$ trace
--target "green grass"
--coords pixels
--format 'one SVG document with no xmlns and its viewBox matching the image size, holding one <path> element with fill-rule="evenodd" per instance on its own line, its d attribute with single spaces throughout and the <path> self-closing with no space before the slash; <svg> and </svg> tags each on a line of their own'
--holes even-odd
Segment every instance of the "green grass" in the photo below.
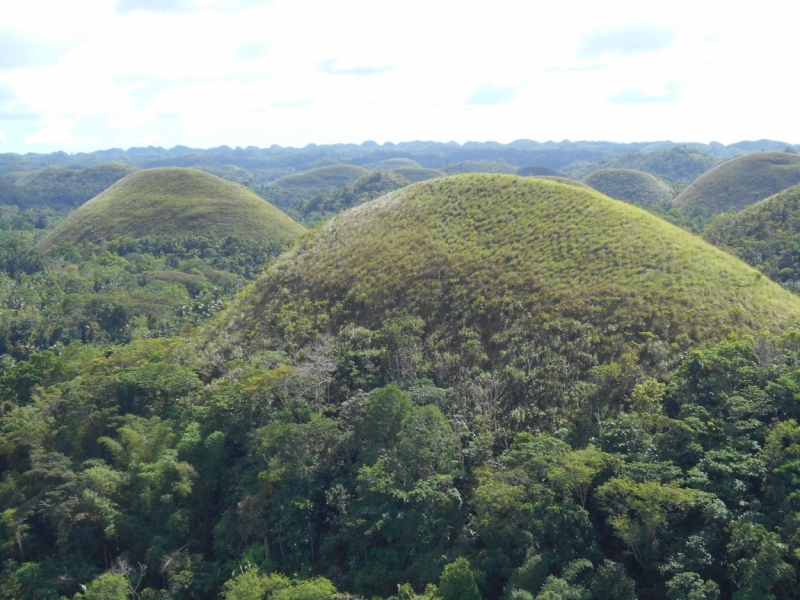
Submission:
<svg viewBox="0 0 800 600">
<path fill-rule="evenodd" d="M 394 170 L 398 168 L 410 168 L 408 167 L 422 168 L 422 166 L 415 160 L 407 158 L 392 158 L 367 165 L 367 168 L 374 170 Z"/>
<path fill-rule="evenodd" d="M 552 175 L 527 175 L 539 179 L 557 182 L 589 190 L 594 189 L 582 182 L 568 177 Z"/>
<path fill-rule="evenodd" d="M 781 152 L 765 152 L 745 155 L 722 163 L 699 178 L 674 199 L 673 204 L 691 215 L 713 216 L 722 213 L 737 212 L 759 201 L 800 183 L 800 155 Z"/>
<path fill-rule="evenodd" d="M 515 174 L 522 176 L 558 176 L 561 174 L 554 169 L 544 166 L 533 165 L 529 166 L 520 167 Z"/>
<path fill-rule="evenodd" d="M 130 165 L 118 163 L 105 163 L 79 170 L 65 169 L 57 167 L 52 167 L 39 171 L 23 174 L 17 178 L 16 184 L 28 197 L 30 206 L 45 206 L 58 209 L 75 208 L 97 195 L 115 183 L 138 169 Z"/>
<path fill-rule="evenodd" d="M 195 237 L 226 240 L 230 235 L 243 243 L 269 247 L 284 247 L 298 237 L 305 229 L 279 210 L 244 188 L 204 172 L 192 169 L 174 168 L 158 168 L 133 173 L 73 212 L 39 243 L 45 251 L 65 241 L 75 244 L 103 242 L 120 237 L 180 240 Z"/>
<path fill-rule="evenodd" d="M 640 171 L 628 169 L 603 169 L 590 174 L 583 182 L 594 189 L 612 198 L 645 207 L 661 202 L 668 201 L 674 197 L 674 191 L 669 185 L 650 174 Z"/>
<path fill-rule="evenodd" d="M 677 353 L 695 344 L 718 340 L 729 334 L 765 329 L 780 330 L 800 319 L 800 299 L 732 256 L 638 208 L 577 187 L 546 180 L 503 175 L 465 175 L 419 183 L 342 213 L 302 240 L 276 262 L 241 297 L 236 307 L 217 323 L 229 335 L 241 335 L 243 343 L 258 343 L 317 320 L 334 329 L 350 324 L 379 329 L 388 317 L 404 310 L 425 320 L 428 343 L 466 370 L 477 364 L 513 361 L 515 352 L 551 348 L 554 356 L 567 353 L 568 346 L 580 357 L 584 342 L 599 358 L 618 358 L 632 342 L 646 344 L 655 335 L 666 344 L 666 353 Z M 313 313 L 319 301 L 331 312 Z"/>
<path fill-rule="evenodd" d="M 345 164 L 337 164 L 314 169 L 301 173 L 285 176 L 275 181 L 268 187 L 272 191 L 280 193 L 287 193 L 299 197 L 310 197 L 318 193 L 327 193 L 336 188 L 341 188 L 353 183 L 363 176 L 371 172 L 363 167 Z"/>
<path fill-rule="evenodd" d="M 710 242 L 731 252 L 772 279 L 796 291 L 800 291 L 800 186 L 795 186 L 767 199 L 761 201 L 737 213 L 718 215 L 704 230 L 703 237 Z"/>
<path fill-rule="evenodd" d="M 584 178 L 594 171 L 613 168 L 618 169 L 632 169 L 646 172 L 679 186 L 684 186 L 690 184 L 700 176 L 716 165 L 720 159 L 716 157 L 696 152 L 684 147 L 676 147 L 671 149 L 651 152 L 637 152 L 624 155 L 619 157 L 607 159 L 599 163 L 579 168 L 569 174 L 574 177 Z"/>
<path fill-rule="evenodd" d="M 398 167 L 391 170 L 393 172 L 413 183 L 447 176 L 443 172 L 436 169 L 431 169 L 420 167 Z"/>
</svg>

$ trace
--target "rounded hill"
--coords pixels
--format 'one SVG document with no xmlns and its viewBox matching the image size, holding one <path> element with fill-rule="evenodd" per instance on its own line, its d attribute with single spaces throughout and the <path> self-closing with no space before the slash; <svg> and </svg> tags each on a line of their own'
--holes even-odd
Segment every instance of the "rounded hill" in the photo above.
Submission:
<svg viewBox="0 0 800 600">
<path fill-rule="evenodd" d="M 25 174 L 18 178 L 17 185 L 28 197 L 31 205 L 44 206 L 63 209 L 71 209 L 81 205 L 128 175 L 140 169 L 136 167 L 121 163 L 104 163 L 78 170 L 53 167 Z"/>
<path fill-rule="evenodd" d="M 406 179 L 410 182 L 414 183 L 447 176 L 446 174 L 440 170 L 427 168 L 409 166 L 411 167 L 399 167 L 392 169 L 392 172 Z"/>
<path fill-rule="evenodd" d="M 725 212 L 737 212 L 759 201 L 800 183 L 800 155 L 781 152 L 764 152 L 744 155 L 722 163 L 700 177 L 672 201 L 674 205 L 692 215 L 712 216 Z"/>
<path fill-rule="evenodd" d="M 667 184 L 648 173 L 631 169 L 603 169 L 594 172 L 584 179 L 585 183 L 594 189 L 612 198 L 645 207 L 658 203 L 671 200 L 674 196 L 674 190 Z"/>
<path fill-rule="evenodd" d="M 515 174 L 522 176 L 559 176 L 562 174 L 555 170 L 547 166 L 533 165 L 520 167 Z"/>
<path fill-rule="evenodd" d="M 737 213 L 720 215 L 710 222 L 703 232 L 703 237 L 710 242 L 735 254 L 753 267 L 757 268 L 772 279 L 790 287 L 796 291 L 800 291 L 800 186 L 794 186 L 778 194 L 754 204 Z"/>
<path fill-rule="evenodd" d="M 392 158 L 369 164 L 367 167 L 372 170 L 393 170 L 399 168 L 415 167 L 419 168 L 423 167 L 418 162 L 412 159 L 399 157 L 401 158 Z"/>
<path fill-rule="evenodd" d="M 800 299 L 728 254 L 638 208 L 577 187 L 540 179 L 486 174 L 451 177 L 414 184 L 338 215 L 285 253 L 239 299 L 236 305 L 207 332 L 208 340 L 230 339 L 234 345 L 259 345 L 280 339 L 299 344 L 314 339 L 312 324 L 317 323 L 319 336 L 348 330 L 361 341 L 380 331 L 402 346 L 397 364 L 423 364 L 447 385 L 472 369 L 519 375 L 520 394 L 542 398 L 542 389 L 565 377 L 574 383 L 599 362 L 617 359 L 628 351 L 646 352 L 643 363 L 679 353 L 694 344 L 714 341 L 734 332 L 784 328 L 800 319 Z"/>
<path fill-rule="evenodd" d="M 336 164 L 282 177 L 268 186 L 271 191 L 291 195 L 297 197 L 310 197 L 320 193 L 327 193 L 337 188 L 342 188 L 353 183 L 370 172 L 369 170 L 359 166 L 346 164 Z"/>
<path fill-rule="evenodd" d="M 40 244 L 43 249 L 49 249 L 64 241 L 75 244 L 88 243 L 99 243 L 121 237 L 173 241 L 195 238 L 225 240 L 230 237 L 242 243 L 276 251 L 288 245 L 305 230 L 279 210 L 243 187 L 198 170 L 181 168 L 158 168 L 135 172 L 83 205 L 61 222 Z"/>
</svg>

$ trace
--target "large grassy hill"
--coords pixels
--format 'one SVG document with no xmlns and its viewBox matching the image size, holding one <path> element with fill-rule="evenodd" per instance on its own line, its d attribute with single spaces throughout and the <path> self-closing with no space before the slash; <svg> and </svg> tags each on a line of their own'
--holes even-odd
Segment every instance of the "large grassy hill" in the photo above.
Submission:
<svg viewBox="0 0 800 600">
<path fill-rule="evenodd" d="M 604 169 L 590 174 L 584 181 L 589 186 L 612 198 L 628 202 L 640 206 L 645 207 L 672 199 L 674 195 L 673 189 L 667 184 L 648 173 L 630 169 Z"/>
<path fill-rule="evenodd" d="M 337 164 L 314 169 L 301 173 L 285 176 L 272 183 L 269 187 L 271 191 L 292 195 L 298 197 L 310 197 L 318 193 L 327 193 L 337 188 L 341 188 L 353 183 L 360 178 L 368 174 L 369 170 L 359 166 L 344 164 Z"/>
<path fill-rule="evenodd" d="M 30 205 L 43 206 L 59 209 L 72 209 L 82 204 L 100 193 L 115 183 L 138 169 L 130 165 L 118 163 L 105 163 L 78 170 L 51 167 L 40 171 L 22 174 L 16 178 L 16 184 L 27 196 Z"/>
<path fill-rule="evenodd" d="M 464 175 L 415 184 L 340 214 L 282 256 L 207 333 L 206 346 L 216 353 L 220 338 L 253 349 L 281 340 L 285 347 L 301 347 L 317 336 L 341 333 L 365 341 L 372 335 L 390 336 L 398 346 L 398 369 L 407 361 L 447 385 L 457 385 L 462 375 L 471 372 L 503 372 L 514 380 L 525 403 L 546 401 L 562 381 L 579 381 L 597 361 L 618 360 L 625 352 L 644 353 L 643 362 L 659 363 L 695 344 L 714 341 L 732 333 L 766 329 L 779 330 L 800 319 L 800 299 L 728 254 L 638 208 L 577 187 L 540 179 L 501 175 Z"/>
<path fill-rule="evenodd" d="M 734 253 L 750 265 L 757 268 L 771 278 L 800 292 L 800 186 L 796 186 L 746 208 L 738 213 L 721 215 L 712 220 L 703 233 L 703 237 L 712 243 Z"/>
<path fill-rule="evenodd" d="M 279 210 L 239 185 L 228 182 L 210 174 L 193 169 L 171 168 L 159 168 L 135 172 L 83 205 L 71 214 L 40 242 L 42 249 L 49 249 L 64 241 L 74 244 L 102 242 L 122 237 L 159 239 L 164 241 L 197 238 L 224 240 L 230 237 L 241 243 L 278 250 L 289 244 L 305 230 Z"/>
<path fill-rule="evenodd" d="M 800 155 L 781 152 L 766 152 L 746 155 L 724 162 L 702 176 L 673 200 L 674 205 L 692 215 L 712 216 L 724 212 L 736 212 L 792 186 L 800 183 Z"/>
</svg>

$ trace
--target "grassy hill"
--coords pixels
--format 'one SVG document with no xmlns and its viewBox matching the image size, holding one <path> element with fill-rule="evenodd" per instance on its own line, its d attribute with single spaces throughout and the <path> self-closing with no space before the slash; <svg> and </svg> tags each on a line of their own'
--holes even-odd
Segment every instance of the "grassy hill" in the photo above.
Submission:
<svg viewBox="0 0 800 600">
<path fill-rule="evenodd" d="M 667 184 L 648 173 L 630 169 L 604 169 L 590 174 L 583 182 L 611 198 L 624 201 L 644 207 L 660 202 L 668 201 L 674 197 L 674 190 Z"/>
<path fill-rule="evenodd" d="M 59 209 L 71 209 L 77 207 L 100 193 L 115 183 L 138 169 L 130 165 L 119 163 L 105 163 L 78 170 L 51 167 L 43 170 L 20 175 L 16 180 L 16 185 L 29 197 L 29 205 L 44 206 Z"/>
<path fill-rule="evenodd" d="M 800 186 L 795 186 L 767 199 L 761 201 L 737 213 L 720 215 L 711 221 L 703 233 L 703 237 L 712 243 L 730 251 L 771 278 L 795 290 L 800 292 Z"/>
<path fill-rule="evenodd" d="M 417 161 L 407 158 L 391 158 L 367 165 L 367 168 L 374 170 L 393 170 L 399 168 L 417 167 L 418 168 L 423 167 Z"/>
<path fill-rule="evenodd" d="M 684 146 L 680 146 L 669 149 L 647 152 L 636 152 L 613 158 L 607 159 L 593 165 L 587 165 L 570 172 L 570 176 L 583 178 L 595 171 L 605 169 L 633 169 L 649 173 L 672 183 L 680 185 L 688 185 L 719 162 L 720 158 L 692 150 Z"/>
<path fill-rule="evenodd" d="M 731 333 L 766 329 L 779 330 L 800 319 L 800 299 L 730 255 L 636 207 L 572 186 L 540 179 L 501 175 L 464 175 L 415 184 L 338 215 L 281 257 L 240 298 L 237 305 L 207 332 L 207 346 L 214 347 L 222 338 L 255 348 L 278 338 L 299 347 L 327 331 L 335 335 L 350 326 L 361 341 L 372 335 L 396 336 L 400 363 L 407 360 L 455 387 L 466 373 L 510 373 L 526 406 L 534 397 L 538 407 L 568 392 L 558 386 L 585 378 L 595 362 L 619 359 L 626 351 L 644 352 L 643 363 L 662 361 L 695 344 L 718 340 Z"/>
<path fill-rule="evenodd" d="M 735 212 L 799 183 L 800 183 L 800 155 L 781 152 L 767 152 L 750 154 L 732 159 L 719 165 L 702 176 L 673 200 L 674 205 L 692 215 L 712 216 L 724 212 Z"/>
<path fill-rule="evenodd" d="M 393 172 L 409 181 L 413 183 L 446 176 L 445 173 L 437 169 L 431 169 L 420 167 L 398 167 L 391 170 Z"/>
<path fill-rule="evenodd" d="M 529 176 L 539 179 L 556 182 L 581 188 L 590 190 L 594 189 L 587 185 L 585 183 L 565 176 L 547 175 L 541 175 L 539 176 Z"/>
<path fill-rule="evenodd" d="M 271 191 L 287 194 L 297 197 L 310 197 L 318 193 L 327 193 L 337 188 L 341 188 L 353 183 L 360 178 L 368 174 L 369 170 L 359 166 L 344 164 L 337 164 L 314 169 L 301 173 L 286 176 L 279 179 L 268 186 Z"/>
<path fill-rule="evenodd" d="M 522 176 L 557 176 L 562 175 L 554 169 L 544 166 L 533 165 L 529 166 L 520 167 L 515 174 Z"/>
<path fill-rule="evenodd" d="M 279 250 L 297 238 L 305 229 L 279 210 L 242 187 L 199 170 L 176 168 L 159 168 L 135 172 L 83 205 L 71 214 L 40 242 L 41 248 L 47 250 L 65 241 L 75 244 L 112 240 L 119 237 L 159 239 L 168 241 L 195 237 L 222 240 L 232 237 L 245 244 Z"/>
</svg>

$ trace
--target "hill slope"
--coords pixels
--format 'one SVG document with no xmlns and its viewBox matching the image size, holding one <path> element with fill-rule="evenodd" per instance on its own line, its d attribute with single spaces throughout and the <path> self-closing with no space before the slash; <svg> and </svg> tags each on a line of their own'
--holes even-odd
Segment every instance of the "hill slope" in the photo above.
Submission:
<svg viewBox="0 0 800 600">
<path fill-rule="evenodd" d="M 17 186 L 3 178 L 0 178 L 0 204 L 7 205 L 25 206 L 29 203 L 29 199 L 25 193 Z"/>
<path fill-rule="evenodd" d="M 712 216 L 724 212 L 736 212 L 792 186 L 800 183 L 800 155 L 780 152 L 767 152 L 746 155 L 724 162 L 700 177 L 672 201 L 674 205 L 692 215 Z"/>
<path fill-rule="evenodd" d="M 447 176 L 445 173 L 437 169 L 432 169 L 420 167 L 398 167 L 393 169 L 391 171 L 413 183 Z"/>
<path fill-rule="evenodd" d="M 800 186 L 796 186 L 746 208 L 738 213 L 719 216 L 711 222 L 703 232 L 703 237 L 713 244 L 731 251 L 753 267 L 757 268 L 772 279 L 800 291 Z"/>
<path fill-rule="evenodd" d="M 643 362 L 675 354 L 693 344 L 719 339 L 731 332 L 783 327 L 800 319 L 800 300 L 726 253 L 637 208 L 576 187 L 545 180 L 502 175 L 465 175 L 415 184 L 341 214 L 307 237 L 272 265 L 207 334 L 207 346 L 217 353 L 214 340 L 240 338 L 234 345 L 259 346 L 271 339 L 301 346 L 314 338 L 313 330 L 335 334 L 349 324 L 396 337 L 402 349 L 397 368 L 413 368 L 448 385 L 458 385 L 462 373 L 486 371 L 510 376 L 520 387 L 520 398 L 543 398 L 564 393 L 554 389 L 585 377 L 595 362 L 619 358 L 635 340 L 649 353 Z"/>
<path fill-rule="evenodd" d="M 536 165 L 519 167 L 516 174 L 522 176 L 560 176 L 561 174 L 557 171 L 549 167 Z"/>
<path fill-rule="evenodd" d="M 353 183 L 370 172 L 365 168 L 353 165 L 343 164 L 337 164 L 314 169 L 301 173 L 285 176 L 273 182 L 268 188 L 272 191 L 292 195 L 298 197 L 310 197 L 318 193 L 327 193 L 337 188 L 341 188 Z"/>
<path fill-rule="evenodd" d="M 605 160 L 599 163 L 578 169 L 569 174 L 578 177 L 586 177 L 593 171 L 612 168 L 619 169 L 632 169 L 649 173 L 673 183 L 685 185 L 690 184 L 701 175 L 706 172 L 719 162 L 720 158 L 692 150 L 684 146 L 680 146 L 668 149 L 646 152 L 636 152 Z"/>
<path fill-rule="evenodd" d="M 240 186 L 198 170 L 177 168 L 160 168 L 135 172 L 91 200 L 72 213 L 39 243 L 43 249 L 49 249 L 63 241 L 79 244 L 123 237 L 175 240 L 195 237 L 224 240 L 230 236 L 244 243 L 279 250 L 297 238 L 305 229 L 279 210 Z"/>
<path fill-rule="evenodd" d="M 583 182 L 611 198 L 624 201 L 644 207 L 660 202 L 667 201 L 674 197 L 674 191 L 670 186 L 648 173 L 630 169 L 604 169 L 590 174 Z"/>
<path fill-rule="evenodd" d="M 118 163 L 105 163 L 78 170 L 66 169 L 54 167 L 22 175 L 17 180 L 16 185 L 28 196 L 30 205 L 46 206 L 61 209 L 69 209 L 77 207 L 100 193 L 115 183 L 138 169 L 130 165 Z"/>
</svg>

